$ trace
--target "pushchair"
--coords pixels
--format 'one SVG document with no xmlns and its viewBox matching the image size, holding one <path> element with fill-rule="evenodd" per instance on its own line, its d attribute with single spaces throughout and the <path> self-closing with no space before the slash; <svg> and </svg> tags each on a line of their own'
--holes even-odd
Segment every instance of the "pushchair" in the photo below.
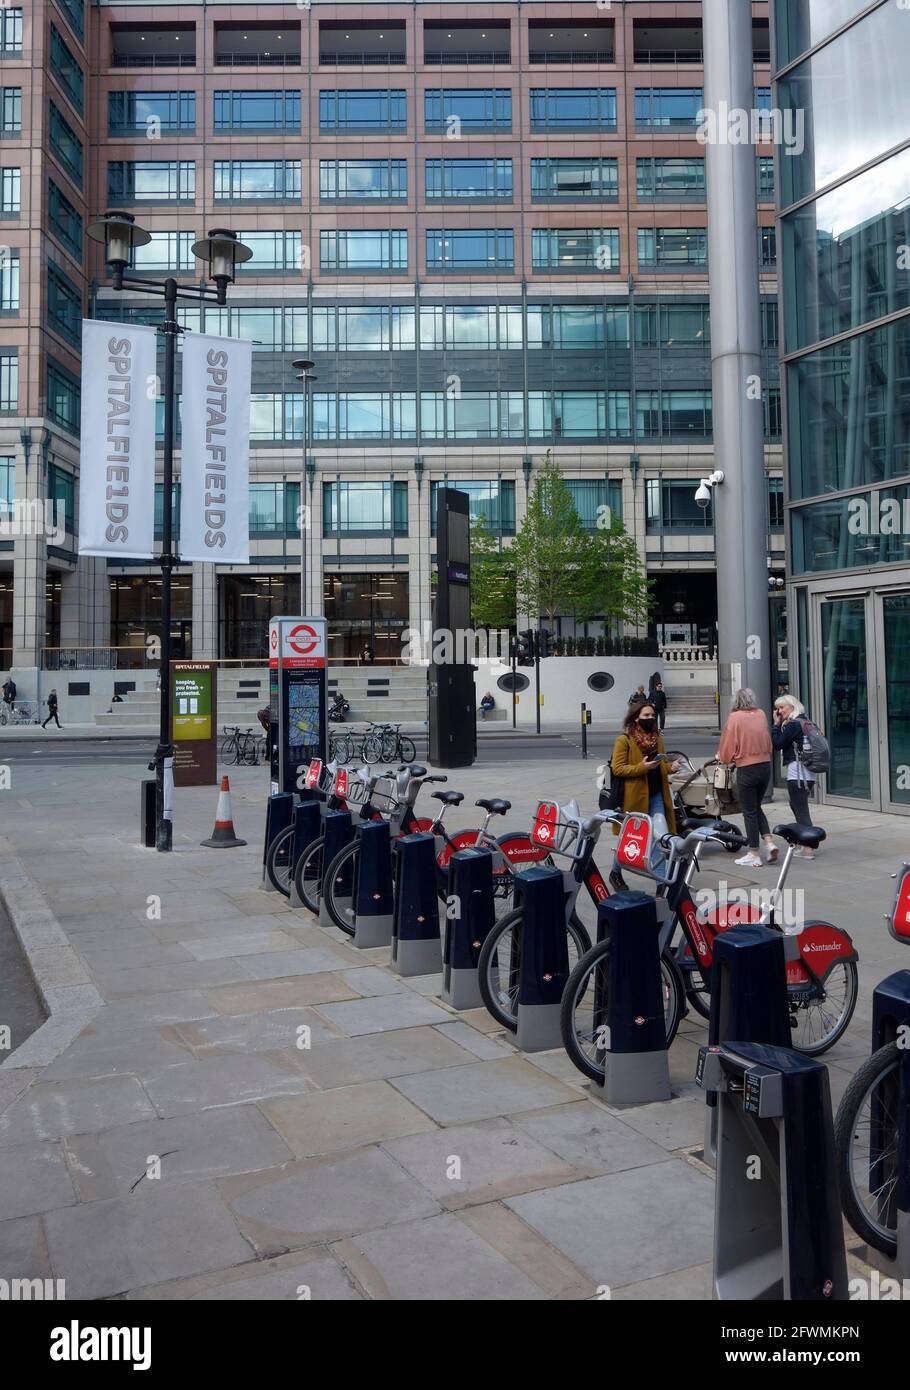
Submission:
<svg viewBox="0 0 910 1390">
<path fill-rule="evenodd" d="M 739 833 L 738 827 L 729 824 L 724 817 L 741 814 L 741 809 L 736 795 L 735 774 L 733 789 L 727 792 L 714 786 L 713 769 L 718 765 L 715 758 L 696 768 L 685 753 L 676 750 L 667 754 L 671 760 L 681 760 L 682 765 L 676 773 L 670 774 L 670 783 L 679 831 L 685 832 L 710 822 L 724 832 Z"/>
</svg>

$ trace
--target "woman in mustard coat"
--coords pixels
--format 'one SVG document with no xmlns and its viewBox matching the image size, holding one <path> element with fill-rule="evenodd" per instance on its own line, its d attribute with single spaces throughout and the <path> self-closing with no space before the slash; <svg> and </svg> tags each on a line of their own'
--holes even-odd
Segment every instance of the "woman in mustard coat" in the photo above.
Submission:
<svg viewBox="0 0 910 1390">
<path fill-rule="evenodd" d="M 670 833 L 675 834 L 676 826 L 672 795 L 669 784 L 669 773 L 677 771 L 681 764 L 678 760 L 670 764 L 656 756 L 665 753 L 664 739 L 659 731 L 656 711 L 653 705 L 646 701 L 630 707 L 623 724 L 623 732 L 616 739 L 611 760 L 611 773 L 623 783 L 623 812 L 664 816 Z M 652 850 L 652 867 L 658 866 L 664 857 L 656 844 Z M 614 865 L 614 875 L 620 877 L 618 867 Z"/>
</svg>

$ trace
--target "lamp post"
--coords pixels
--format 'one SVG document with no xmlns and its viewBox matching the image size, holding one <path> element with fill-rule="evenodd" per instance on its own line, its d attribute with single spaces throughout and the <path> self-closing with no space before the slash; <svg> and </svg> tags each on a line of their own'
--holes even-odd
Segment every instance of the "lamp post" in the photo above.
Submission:
<svg viewBox="0 0 910 1390">
<path fill-rule="evenodd" d="M 131 213 L 110 211 L 86 229 L 89 237 L 105 246 L 105 262 L 111 269 L 114 289 L 136 288 L 165 300 L 165 317 L 162 329 L 165 345 L 163 469 L 162 473 L 164 498 L 161 564 L 162 579 L 159 743 L 149 767 L 156 775 L 156 850 L 166 853 L 172 849 L 172 825 L 169 801 L 173 751 L 170 738 L 171 580 L 176 558 L 173 552 L 172 519 L 173 465 L 176 396 L 175 385 L 176 340 L 181 330 L 176 319 L 177 298 L 226 304 L 227 285 L 234 282 L 237 265 L 250 259 L 253 253 L 233 232 L 218 228 L 192 246 L 193 254 L 209 266 L 209 276 L 217 287 L 180 287 L 172 276 L 162 283 L 126 273 L 134 250 L 151 242 L 151 235 L 136 223 Z"/>
<path fill-rule="evenodd" d="M 312 487 L 315 474 L 315 463 L 311 466 L 308 460 L 310 401 L 310 383 L 318 379 L 311 373 L 315 363 L 308 359 L 296 359 L 291 363 L 303 388 L 303 442 L 301 476 L 301 499 L 300 522 L 301 545 L 300 598 L 300 612 L 304 615 L 307 611 L 307 589 L 306 580 L 307 558 L 307 531 L 310 521 L 310 507 L 307 498 L 311 501 Z M 306 489 L 309 483 L 309 495 Z"/>
</svg>

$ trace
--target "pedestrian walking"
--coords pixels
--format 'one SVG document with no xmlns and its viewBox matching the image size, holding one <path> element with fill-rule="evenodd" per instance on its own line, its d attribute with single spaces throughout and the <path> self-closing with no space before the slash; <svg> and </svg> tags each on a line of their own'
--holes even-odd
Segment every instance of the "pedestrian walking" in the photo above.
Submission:
<svg viewBox="0 0 910 1390">
<path fill-rule="evenodd" d="M 622 782 L 623 793 L 622 808 L 624 813 L 649 814 L 654 822 L 651 867 L 656 868 L 663 864 L 665 857 L 658 846 L 662 834 L 677 832 L 672 794 L 669 784 L 669 773 L 677 771 L 680 765 L 678 760 L 668 765 L 663 738 L 659 732 L 656 712 L 645 696 L 644 702 L 631 706 L 623 722 L 623 732 L 616 738 L 610 764 L 613 776 Z M 624 886 L 618 864 L 614 864 L 611 881 L 616 889 Z"/>
<path fill-rule="evenodd" d="M 786 769 L 787 789 L 790 806 L 797 824 L 809 827 L 813 826 L 809 808 L 809 802 L 816 786 L 816 776 L 802 763 L 803 739 L 803 728 L 801 720 L 806 717 L 806 709 L 795 696 L 787 693 L 779 695 L 774 704 L 771 738 L 773 747 L 781 752 L 783 765 Z M 798 845 L 794 850 L 794 855 L 813 860 L 817 851 Z"/>
<path fill-rule="evenodd" d="M 648 696 L 644 684 L 640 683 L 636 690 L 630 694 L 628 702 L 630 706 L 640 704 L 648 700 Z"/>
<path fill-rule="evenodd" d="M 753 868 L 762 867 L 760 848 L 762 839 L 766 844 L 769 863 L 777 862 L 779 851 L 773 840 L 762 806 L 771 778 L 772 742 L 767 718 L 752 690 L 745 688 L 738 691 L 722 734 L 717 757 L 720 762 L 735 765 L 738 798 L 741 805 L 748 845 L 746 854 L 735 861 L 737 865 Z"/>
<path fill-rule="evenodd" d="M 58 716 L 58 698 L 56 689 L 51 689 L 47 695 L 46 704 L 49 712 L 47 717 L 42 724 L 42 728 L 46 728 L 47 724 L 53 719 L 58 729 L 62 728 Z"/>
<path fill-rule="evenodd" d="M 663 688 L 661 679 L 659 675 L 655 675 L 652 679 L 648 697 L 656 712 L 661 733 L 665 726 L 668 698 Z"/>
<path fill-rule="evenodd" d="M 2 696 L 3 702 L 11 712 L 17 693 L 17 688 L 15 683 L 9 675 L 2 688 Z"/>
</svg>

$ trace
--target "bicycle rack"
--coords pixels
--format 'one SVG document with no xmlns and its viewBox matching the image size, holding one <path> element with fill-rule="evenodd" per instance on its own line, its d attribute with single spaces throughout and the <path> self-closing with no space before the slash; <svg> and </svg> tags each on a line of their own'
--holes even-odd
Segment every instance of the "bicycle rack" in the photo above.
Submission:
<svg viewBox="0 0 910 1390">
<path fill-rule="evenodd" d="M 556 868 L 534 865 L 522 875 L 522 900 L 523 915 L 518 970 L 518 981 L 516 1045 L 520 1051 L 539 1051 L 561 1046 L 560 1015 L 561 999 L 569 975 L 568 942 L 565 927 L 563 874 Z"/>
<path fill-rule="evenodd" d="M 598 906 L 598 940 L 607 937 L 611 943 L 608 968 L 608 1001 L 604 1020 L 610 1031 L 610 1048 L 606 1063 L 602 1098 L 608 1104 L 641 1104 L 670 1099 L 671 1095 L 659 941 L 660 922 L 654 898 L 646 893 L 621 892 Z"/>
<path fill-rule="evenodd" d="M 276 892 L 268 878 L 265 866 L 270 846 L 279 835 L 290 826 L 295 802 L 293 793 L 276 793 L 269 796 L 266 805 L 266 821 L 263 854 L 262 887 L 267 891 Z"/>
<path fill-rule="evenodd" d="M 325 899 L 325 876 L 330 865 L 338 854 L 355 838 L 350 811 L 333 810 L 324 812 L 323 829 L 322 881 L 320 885 L 319 924 L 326 927 L 334 926 L 328 911 Z M 350 905 L 353 886 L 353 866 L 349 859 L 335 887 L 335 900 L 340 912 L 344 912 Z"/>
<path fill-rule="evenodd" d="M 394 907 L 390 826 L 386 821 L 361 823 L 358 832 L 359 851 L 356 856 L 352 897 L 355 929 L 353 943 L 356 948 L 365 949 L 389 944 L 392 937 Z"/>
<path fill-rule="evenodd" d="M 290 870 L 290 903 L 293 908 L 305 906 L 297 890 L 294 871 L 301 857 L 309 846 L 321 833 L 321 802 L 309 799 L 301 802 L 293 810 L 293 833 Z"/>
<path fill-rule="evenodd" d="M 396 875 L 394 921 L 392 941 L 391 968 L 400 976 L 413 976 L 438 972 L 441 966 L 441 948 L 439 926 L 439 902 L 437 893 L 435 836 L 422 832 L 400 838 L 396 847 Z"/>
<path fill-rule="evenodd" d="M 451 1007 L 460 1010 L 484 1007 L 477 976 L 480 950 L 495 921 L 493 888 L 492 853 L 486 848 L 455 851 L 449 862 L 449 884 L 443 954 L 443 983 L 441 996 Z M 449 904 L 455 915 L 449 916 Z"/>
</svg>

